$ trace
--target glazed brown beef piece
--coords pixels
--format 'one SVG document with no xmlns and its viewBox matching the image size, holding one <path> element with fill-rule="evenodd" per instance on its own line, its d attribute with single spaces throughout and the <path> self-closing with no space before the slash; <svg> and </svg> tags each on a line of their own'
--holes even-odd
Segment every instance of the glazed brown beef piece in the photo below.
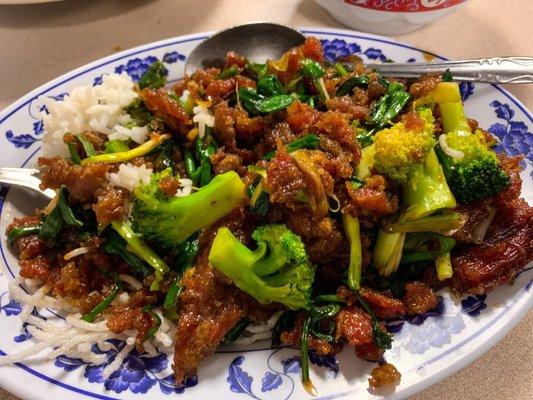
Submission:
<svg viewBox="0 0 533 400">
<path fill-rule="evenodd" d="M 460 295 L 468 293 L 473 294 L 479 294 L 488 293 L 500 284 L 511 282 L 519 271 L 533 259 L 533 209 L 524 200 L 519 198 L 522 182 L 519 175 L 520 169 L 519 163 L 520 157 L 513 157 L 500 156 L 500 163 L 511 179 L 510 187 L 493 198 L 492 204 L 496 209 L 496 215 L 482 244 L 465 244 L 457 247 L 452 253 L 452 262 L 454 273 L 450 285 L 451 290 Z"/>
</svg>

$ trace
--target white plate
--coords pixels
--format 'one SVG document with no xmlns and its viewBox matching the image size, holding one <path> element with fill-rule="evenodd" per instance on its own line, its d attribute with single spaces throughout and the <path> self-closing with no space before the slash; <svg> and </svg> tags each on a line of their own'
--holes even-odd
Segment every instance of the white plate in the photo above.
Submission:
<svg viewBox="0 0 533 400">
<path fill-rule="evenodd" d="M 530 267 L 516 278 L 514 285 L 500 287 L 487 296 L 471 296 L 463 300 L 452 298 L 446 290 L 439 293 L 442 297 L 438 310 L 412 320 L 399 320 L 388 323 L 389 328 L 396 331 L 393 349 L 386 353 L 386 359 L 396 365 L 403 375 L 395 391 L 375 395 L 368 392 L 367 376 L 375 364 L 358 360 L 348 346 L 335 357 L 312 357 L 312 378 L 321 399 L 349 397 L 361 400 L 387 394 L 389 399 L 405 398 L 439 381 L 470 363 L 498 342 L 527 312 L 533 303 L 533 295 L 530 290 L 533 274 Z M 152 399 L 166 399 L 170 394 L 185 399 L 205 399 L 215 395 L 221 398 L 292 399 L 309 397 L 299 383 L 297 349 L 272 350 L 264 343 L 249 349 L 225 348 L 201 364 L 197 378 L 190 379 L 184 387 L 174 387 L 171 375 L 171 359 L 163 354 L 153 358 L 133 353 L 127 358 L 120 370 L 104 383 L 101 378 L 102 367 L 89 367 L 80 361 L 61 357 L 53 361 L 20 363 L 12 367 L 1 367 L 0 386 L 26 399 L 92 398 L 105 399 L 141 399 L 145 393 Z M 1 166 L 30 166 L 35 164 L 42 135 L 42 125 L 37 114 L 43 105 L 40 96 L 59 97 L 76 85 L 96 82 L 103 73 L 125 71 L 136 79 L 155 58 L 162 60 L 169 70 L 171 80 L 182 76 L 185 57 L 207 34 L 199 34 L 165 40 L 118 53 L 70 72 L 42 86 L 20 99 L 0 114 L 0 144 L 2 151 Z M 514 154 L 526 154 L 523 195 L 533 204 L 532 169 L 532 116 L 521 103 L 506 91 L 496 86 L 477 84 L 462 84 L 462 90 L 468 115 L 476 119 L 500 139 L 498 150 Z M 4 232 L 13 216 L 31 212 L 36 205 L 34 197 L 23 191 L 2 189 L 0 193 L 1 270 L 0 283 L 0 354 L 13 353 L 30 345 L 31 341 L 16 315 L 20 312 L 20 306 L 8 298 L 7 284 L 18 272 L 17 259 L 7 244 Z M 321 29 L 303 29 L 304 33 L 323 39 L 327 57 L 334 57 L 353 52 L 368 60 L 420 61 L 437 56 L 387 38 L 343 30 Z M 47 311 L 41 311 L 43 318 L 58 318 Z M 116 352 L 110 351 L 108 355 L 111 359 Z"/>
</svg>

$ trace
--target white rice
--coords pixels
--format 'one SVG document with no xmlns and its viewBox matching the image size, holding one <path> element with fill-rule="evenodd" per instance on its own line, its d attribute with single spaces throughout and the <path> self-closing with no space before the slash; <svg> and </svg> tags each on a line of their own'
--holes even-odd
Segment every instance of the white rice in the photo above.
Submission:
<svg viewBox="0 0 533 400">
<path fill-rule="evenodd" d="M 49 114 L 42 113 L 45 133 L 43 139 L 43 155 L 50 157 L 55 156 L 62 156 L 67 157 L 69 154 L 67 146 L 63 143 L 63 137 L 67 132 L 78 134 L 89 131 L 102 133 L 108 135 L 112 138 L 124 140 L 130 138 L 137 143 L 146 141 L 147 131 L 146 127 L 123 128 L 133 122 L 131 116 L 125 112 L 124 108 L 130 104 L 138 95 L 134 90 L 134 83 L 128 75 L 109 74 L 102 77 L 102 84 L 94 86 L 90 85 L 77 86 L 61 100 L 55 100 L 48 98 L 43 99 Z"/>
<path fill-rule="evenodd" d="M 193 108 L 194 117 L 193 115 L 193 122 L 198 123 L 198 134 L 200 138 L 204 138 L 206 127 L 214 127 L 215 118 L 209 111 L 205 106 L 198 105 Z"/>
<path fill-rule="evenodd" d="M 150 182 L 150 177 L 152 173 L 152 169 L 148 168 L 144 165 L 136 166 L 129 164 L 120 164 L 119 169 L 116 173 L 110 173 L 108 176 L 109 184 L 112 186 L 118 186 L 123 187 L 127 189 L 131 192 L 133 192 L 135 188 L 141 184 L 146 184 Z"/>
<path fill-rule="evenodd" d="M 192 180 L 185 178 L 181 178 L 183 179 L 179 179 L 180 186 L 181 186 L 177 191 L 175 196 L 178 197 L 184 197 L 190 195 L 192 191 L 193 185 L 193 184 Z"/>
<path fill-rule="evenodd" d="M 107 361 L 106 354 L 96 354 L 91 351 L 94 344 L 102 351 L 108 351 L 114 347 L 107 340 L 112 339 L 118 339 L 126 342 L 124 348 L 117 354 L 115 358 L 103 371 L 103 376 L 106 380 L 112 373 L 120 367 L 125 358 L 135 346 L 135 332 L 127 331 L 117 334 L 110 331 L 107 326 L 107 321 L 101 317 L 96 321 L 91 323 L 82 320 L 82 315 L 74 311 L 72 306 L 65 302 L 47 295 L 51 288 L 45 284 L 30 294 L 26 293 L 20 285 L 18 279 L 14 279 L 9 283 L 10 297 L 24 305 L 20 317 L 23 323 L 28 323 L 27 330 L 33 337 L 33 344 L 18 353 L 0 357 L 0 366 L 13 364 L 15 362 L 36 358 L 53 359 L 61 355 L 80 359 L 92 365 L 99 365 Z M 173 350 L 173 338 L 177 327 L 157 309 L 156 312 L 161 319 L 161 324 L 156 334 L 145 343 L 146 350 L 149 354 L 153 355 L 160 351 L 170 354 Z M 44 320 L 32 314 L 33 308 L 51 308 L 57 311 L 65 311 L 69 313 L 64 320 Z M 34 289 L 39 286 L 39 282 L 32 281 L 30 286 Z"/>
</svg>

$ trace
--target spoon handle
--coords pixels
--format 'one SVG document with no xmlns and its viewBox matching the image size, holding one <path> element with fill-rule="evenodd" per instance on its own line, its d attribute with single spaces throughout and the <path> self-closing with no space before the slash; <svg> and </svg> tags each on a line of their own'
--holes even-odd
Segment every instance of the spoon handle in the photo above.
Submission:
<svg viewBox="0 0 533 400">
<path fill-rule="evenodd" d="M 380 71 L 383 76 L 388 76 L 402 78 L 413 78 L 418 77 L 424 74 L 442 74 L 449 68 L 454 80 L 461 81 L 483 82 L 501 84 L 506 84 L 511 83 L 516 84 L 533 83 L 533 57 L 497 57 L 495 58 L 489 58 L 465 60 L 412 63 L 399 63 L 365 64 L 370 68 L 374 68 Z"/>
<path fill-rule="evenodd" d="M 31 189 L 40 193 L 49 198 L 53 198 L 56 194 L 54 190 L 50 189 L 41 190 L 40 187 L 41 180 L 36 176 L 39 171 L 35 169 L 17 168 L 0 168 L 0 183 L 22 187 Z"/>
</svg>

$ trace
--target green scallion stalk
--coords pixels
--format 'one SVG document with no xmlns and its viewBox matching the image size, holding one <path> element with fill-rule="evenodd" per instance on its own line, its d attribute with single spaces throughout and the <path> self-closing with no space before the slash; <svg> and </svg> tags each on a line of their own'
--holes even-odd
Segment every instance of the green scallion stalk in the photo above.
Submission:
<svg viewBox="0 0 533 400">
<path fill-rule="evenodd" d="M 143 144 L 133 149 L 126 151 L 107 154 L 102 154 L 91 156 L 82 160 L 81 161 L 81 165 L 85 165 L 97 163 L 115 163 L 127 161 L 147 154 L 166 140 L 170 138 L 170 135 L 166 134 L 162 135 L 155 135 L 149 140 Z"/>
<path fill-rule="evenodd" d="M 115 279 L 115 285 L 110 294 L 102 301 L 98 304 L 88 313 L 83 316 L 82 320 L 90 323 L 94 322 L 97 316 L 101 314 L 105 309 L 109 307 L 118 294 L 122 288 L 122 283 L 120 279 Z"/>
</svg>

